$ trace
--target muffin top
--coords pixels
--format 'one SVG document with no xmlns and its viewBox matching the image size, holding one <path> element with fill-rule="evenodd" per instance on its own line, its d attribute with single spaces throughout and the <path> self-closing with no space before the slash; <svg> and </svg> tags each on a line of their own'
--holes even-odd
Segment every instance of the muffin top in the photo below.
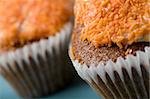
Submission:
<svg viewBox="0 0 150 99">
<path fill-rule="evenodd" d="M 4 51 L 8 50 L 13 49 L 19 46 L 23 46 L 23 45 L 36 40 L 40 40 L 42 38 L 46 38 L 46 37 L 55 35 L 62 27 L 65 23 L 69 21 L 71 16 L 72 16 L 72 1 L 70 0 L 0 0 L 0 51 Z"/>
<path fill-rule="evenodd" d="M 149 42 L 150 40 L 150 0 L 76 0 L 75 7 L 75 18 L 76 16 L 75 23 L 75 27 L 77 27 L 77 25 L 81 25 L 82 27 L 80 38 L 82 41 L 86 40 L 91 43 L 96 47 L 103 46 L 110 46 L 113 44 L 115 44 L 122 48 L 125 46 L 133 44 L 135 42 Z"/>
</svg>

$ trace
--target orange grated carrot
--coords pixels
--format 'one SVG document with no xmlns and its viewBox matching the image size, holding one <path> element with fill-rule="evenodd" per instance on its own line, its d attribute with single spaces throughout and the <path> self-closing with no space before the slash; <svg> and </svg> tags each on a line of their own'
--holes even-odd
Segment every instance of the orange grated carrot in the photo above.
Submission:
<svg viewBox="0 0 150 99">
<path fill-rule="evenodd" d="M 84 40 L 88 40 L 90 42 L 96 47 L 106 45 L 110 46 L 113 42 L 121 48 L 127 45 L 129 45 L 135 42 L 137 42 L 143 38 L 145 38 L 146 35 L 150 34 L 150 0 L 76 0 L 75 9 L 76 24 L 80 24 L 84 26 L 82 30 L 80 38 L 84 41 Z M 142 40 L 147 41 L 147 39 Z M 150 40 L 150 39 L 148 39 L 149 42 Z"/>
</svg>

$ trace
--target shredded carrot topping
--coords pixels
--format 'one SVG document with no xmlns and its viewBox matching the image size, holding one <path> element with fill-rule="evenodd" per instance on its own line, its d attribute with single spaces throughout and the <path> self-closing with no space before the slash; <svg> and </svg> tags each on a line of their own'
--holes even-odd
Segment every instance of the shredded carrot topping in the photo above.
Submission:
<svg viewBox="0 0 150 99">
<path fill-rule="evenodd" d="M 76 0 L 75 9 L 76 24 L 80 24 L 83 25 L 81 36 L 80 35 L 81 40 L 87 40 L 92 43 L 95 47 L 104 46 L 104 45 L 111 46 L 113 42 L 114 43 L 118 45 L 121 49 L 124 46 L 129 45 L 135 42 L 141 41 L 150 41 L 150 37 L 146 37 L 150 35 L 150 0 Z"/>
</svg>

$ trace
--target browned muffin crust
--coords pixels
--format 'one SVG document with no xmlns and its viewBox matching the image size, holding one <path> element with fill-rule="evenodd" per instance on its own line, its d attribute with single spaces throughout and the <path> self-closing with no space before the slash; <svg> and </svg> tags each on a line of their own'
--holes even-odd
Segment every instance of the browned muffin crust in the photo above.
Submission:
<svg viewBox="0 0 150 99">
<path fill-rule="evenodd" d="M 131 54 L 135 55 L 136 51 L 140 50 L 143 51 L 145 47 L 145 46 L 149 46 L 149 45 L 148 41 L 147 43 L 145 42 L 135 43 L 123 49 L 121 49 L 116 45 L 114 45 L 110 47 L 105 46 L 97 48 L 93 45 L 87 41 L 81 41 L 79 37 L 80 37 L 81 30 L 81 26 L 78 26 L 78 27 L 74 29 L 72 40 L 72 55 L 73 53 L 72 57 L 74 60 L 78 60 L 81 64 L 85 63 L 85 64 L 89 65 L 93 63 L 96 65 L 103 61 L 104 63 L 109 60 L 111 59 L 111 60 L 115 62 L 117 59 L 117 58 L 121 56 L 125 58 L 125 57 L 127 54 Z"/>
</svg>

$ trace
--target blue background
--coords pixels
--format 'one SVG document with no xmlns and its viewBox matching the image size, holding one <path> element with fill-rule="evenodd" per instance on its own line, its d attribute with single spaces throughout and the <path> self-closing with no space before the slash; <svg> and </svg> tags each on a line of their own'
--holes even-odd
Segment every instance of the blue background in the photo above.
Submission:
<svg viewBox="0 0 150 99">
<path fill-rule="evenodd" d="M 45 97 L 43 98 L 50 99 L 100 99 L 100 97 L 96 95 L 96 94 L 86 83 L 79 79 L 75 79 L 73 83 L 68 87 L 52 95 Z M 20 99 L 20 98 L 4 79 L 0 76 L 0 99 Z"/>
</svg>

